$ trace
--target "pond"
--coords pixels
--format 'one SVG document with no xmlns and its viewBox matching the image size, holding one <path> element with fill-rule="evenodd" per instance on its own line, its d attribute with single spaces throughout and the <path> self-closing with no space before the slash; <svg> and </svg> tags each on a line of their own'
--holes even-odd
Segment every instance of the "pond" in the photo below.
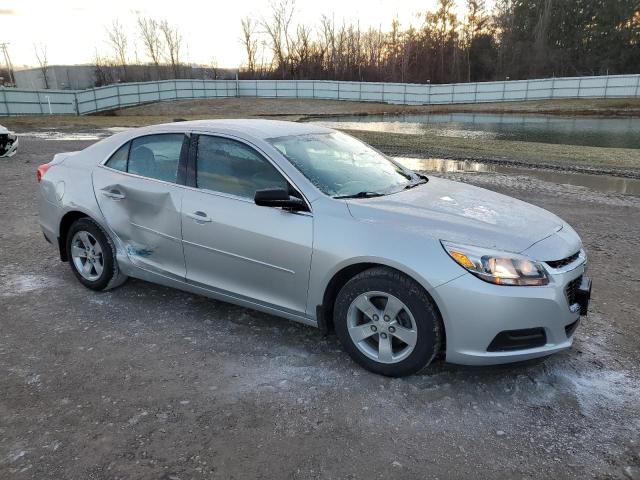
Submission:
<svg viewBox="0 0 640 480">
<path fill-rule="evenodd" d="M 474 172 L 479 173 L 492 172 L 510 175 L 524 175 L 548 182 L 586 187 L 591 190 L 606 193 L 614 193 L 640 196 L 640 180 L 636 179 L 573 172 L 569 173 L 552 170 L 534 169 L 501 165 L 484 164 L 479 162 L 431 158 L 419 158 L 397 157 L 395 159 L 408 168 L 419 171 L 448 173 L 457 172 Z"/>
<path fill-rule="evenodd" d="M 429 135 L 475 139 L 511 140 L 544 143 L 606 147 L 640 149 L 640 117 L 609 118 L 597 117 L 567 117 L 552 115 L 535 115 L 452 113 L 448 114 L 415 114 L 349 116 L 333 117 L 312 122 L 333 128 L 368 130 L 419 135 Z"/>
</svg>

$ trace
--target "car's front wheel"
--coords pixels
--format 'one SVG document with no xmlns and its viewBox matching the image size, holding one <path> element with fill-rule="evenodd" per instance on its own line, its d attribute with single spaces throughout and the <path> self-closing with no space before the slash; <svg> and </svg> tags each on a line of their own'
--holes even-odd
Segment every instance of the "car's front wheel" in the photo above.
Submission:
<svg viewBox="0 0 640 480">
<path fill-rule="evenodd" d="M 80 282 L 87 287 L 94 290 L 107 290 L 124 283 L 127 277 L 120 272 L 115 256 L 116 250 L 112 241 L 99 225 L 89 218 L 81 218 L 73 223 L 68 232 L 66 246 L 67 254 L 72 270 Z"/>
<path fill-rule="evenodd" d="M 358 274 L 344 285 L 337 297 L 334 308 L 334 323 L 337 335 L 343 347 L 354 360 L 365 368 L 373 372 L 389 376 L 402 376 L 412 374 L 427 366 L 439 351 L 442 333 L 442 324 L 432 300 L 423 288 L 412 279 L 395 270 L 384 267 L 375 267 Z"/>
</svg>

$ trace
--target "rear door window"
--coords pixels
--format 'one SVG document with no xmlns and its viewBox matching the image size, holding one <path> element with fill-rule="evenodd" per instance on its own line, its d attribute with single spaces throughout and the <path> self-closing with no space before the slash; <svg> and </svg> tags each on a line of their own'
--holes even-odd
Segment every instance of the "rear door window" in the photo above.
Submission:
<svg viewBox="0 0 640 480">
<path fill-rule="evenodd" d="M 160 134 L 141 137 L 132 140 L 128 158 L 128 165 L 127 172 L 146 177 L 175 183 L 177 179 L 178 166 L 185 137 L 185 134 Z"/>
</svg>

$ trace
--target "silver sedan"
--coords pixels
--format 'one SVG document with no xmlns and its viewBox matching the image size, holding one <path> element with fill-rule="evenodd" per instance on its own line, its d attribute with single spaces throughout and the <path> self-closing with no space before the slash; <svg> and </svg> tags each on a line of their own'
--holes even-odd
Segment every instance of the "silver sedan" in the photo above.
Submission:
<svg viewBox="0 0 640 480">
<path fill-rule="evenodd" d="M 519 361 L 544 356 L 570 347 L 581 315 L 586 315 L 591 283 L 585 274 L 586 256 L 577 233 L 560 218 L 538 207 L 477 187 L 415 173 L 348 135 L 314 125 L 262 120 L 183 121 L 122 132 L 78 152 L 59 154 L 38 169 L 40 223 L 46 239 L 57 246 L 62 261 L 68 261 L 78 280 L 88 288 L 106 291 L 134 277 L 223 300 L 335 332 L 352 359 L 371 371 L 390 376 L 413 374 L 439 356 L 452 363 L 482 365 Z"/>
</svg>

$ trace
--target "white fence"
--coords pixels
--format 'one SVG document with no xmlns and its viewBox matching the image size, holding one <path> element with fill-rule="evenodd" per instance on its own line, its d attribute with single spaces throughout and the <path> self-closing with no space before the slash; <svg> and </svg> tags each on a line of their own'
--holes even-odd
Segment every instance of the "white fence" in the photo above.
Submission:
<svg viewBox="0 0 640 480">
<path fill-rule="evenodd" d="M 570 98 L 608 98 L 640 96 L 640 75 L 618 75 L 612 76 L 557 78 L 457 84 L 417 84 L 300 80 L 176 80 L 122 84 L 77 91 L 65 90 L 30 90 L 7 88 L 0 88 L 0 116 L 17 115 L 67 114 L 81 115 L 152 102 L 186 99 L 229 97 L 293 98 L 322 99 L 428 105 L 433 104 L 477 103 Z"/>
</svg>

